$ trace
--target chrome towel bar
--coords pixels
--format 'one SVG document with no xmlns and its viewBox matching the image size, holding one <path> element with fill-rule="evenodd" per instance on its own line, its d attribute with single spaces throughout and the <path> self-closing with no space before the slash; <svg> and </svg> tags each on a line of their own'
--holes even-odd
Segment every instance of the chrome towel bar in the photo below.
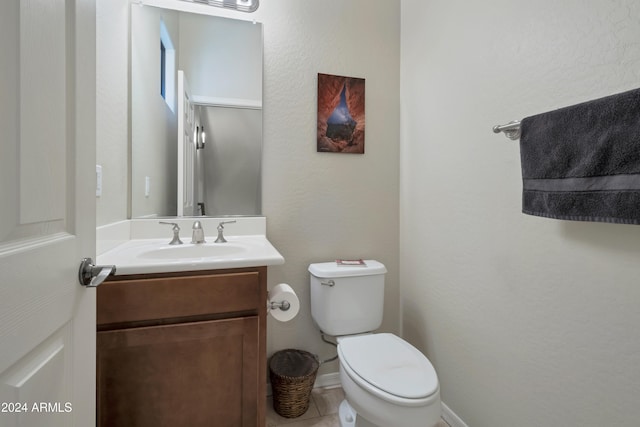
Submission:
<svg viewBox="0 0 640 427">
<path fill-rule="evenodd" d="M 512 121 L 507 124 L 503 125 L 497 125 L 493 127 L 493 132 L 498 133 L 503 132 L 509 139 L 514 140 L 519 139 L 521 134 L 520 121 Z"/>
</svg>

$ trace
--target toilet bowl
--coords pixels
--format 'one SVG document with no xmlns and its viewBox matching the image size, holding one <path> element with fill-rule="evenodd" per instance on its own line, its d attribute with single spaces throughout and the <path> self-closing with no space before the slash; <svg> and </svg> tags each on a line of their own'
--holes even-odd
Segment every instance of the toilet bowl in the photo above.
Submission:
<svg viewBox="0 0 640 427">
<path fill-rule="evenodd" d="M 338 353 L 340 361 L 340 380 L 346 396 L 346 404 L 341 405 L 340 421 L 342 427 L 386 426 L 403 427 L 432 427 L 439 422 L 441 415 L 439 387 L 437 376 L 433 366 L 425 356 L 407 342 L 392 334 L 383 333 L 340 338 L 338 346 Z"/>
<path fill-rule="evenodd" d="M 340 427 L 433 427 L 440 421 L 441 408 L 438 378 L 430 361 L 417 349 L 399 337 L 388 333 L 371 333 L 381 326 L 384 297 L 384 276 L 387 270 L 383 264 L 371 259 L 352 266 L 330 262 L 310 264 L 311 307 L 312 317 L 323 333 L 337 338 L 340 367 L 339 375 L 346 398 L 339 407 Z"/>
</svg>

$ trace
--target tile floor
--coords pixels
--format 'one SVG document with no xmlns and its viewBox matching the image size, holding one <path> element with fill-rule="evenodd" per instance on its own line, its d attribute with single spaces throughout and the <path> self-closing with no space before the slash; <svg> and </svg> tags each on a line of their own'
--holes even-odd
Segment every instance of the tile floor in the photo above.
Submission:
<svg viewBox="0 0 640 427">
<path fill-rule="evenodd" d="M 301 416 L 293 419 L 283 417 L 279 415 L 273 410 L 272 397 L 268 396 L 267 409 L 267 417 L 266 427 L 278 427 L 282 426 L 291 427 L 339 427 L 338 415 L 337 414 L 339 404 L 344 398 L 344 391 L 339 387 L 335 388 L 329 388 L 313 389 L 310 404 L 308 411 Z M 442 420 L 437 427 L 448 427 L 448 425 Z"/>
</svg>

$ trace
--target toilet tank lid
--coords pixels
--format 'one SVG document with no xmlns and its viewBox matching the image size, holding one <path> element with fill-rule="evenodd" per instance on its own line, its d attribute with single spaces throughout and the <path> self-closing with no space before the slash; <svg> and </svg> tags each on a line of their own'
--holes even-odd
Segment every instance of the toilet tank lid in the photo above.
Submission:
<svg viewBox="0 0 640 427">
<path fill-rule="evenodd" d="M 348 277 L 357 276 L 363 276 L 383 274 L 387 272 L 386 267 L 380 262 L 373 260 L 364 260 L 364 265 L 341 265 L 336 262 L 327 262 L 310 264 L 308 270 L 310 273 L 316 277 L 323 278 Z"/>
</svg>

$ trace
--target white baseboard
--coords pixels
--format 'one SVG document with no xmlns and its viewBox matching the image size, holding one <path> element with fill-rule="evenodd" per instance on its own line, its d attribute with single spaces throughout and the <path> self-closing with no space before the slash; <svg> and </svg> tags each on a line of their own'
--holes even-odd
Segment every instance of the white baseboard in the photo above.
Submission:
<svg viewBox="0 0 640 427">
<path fill-rule="evenodd" d="M 442 417 L 444 421 L 452 427 L 468 427 L 468 425 L 459 417 L 442 401 Z"/>
<path fill-rule="evenodd" d="M 341 385 L 338 371 L 333 373 L 330 373 L 317 376 L 314 384 L 314 388 L 328 388 L 337 387 Z"/>
</svg>

